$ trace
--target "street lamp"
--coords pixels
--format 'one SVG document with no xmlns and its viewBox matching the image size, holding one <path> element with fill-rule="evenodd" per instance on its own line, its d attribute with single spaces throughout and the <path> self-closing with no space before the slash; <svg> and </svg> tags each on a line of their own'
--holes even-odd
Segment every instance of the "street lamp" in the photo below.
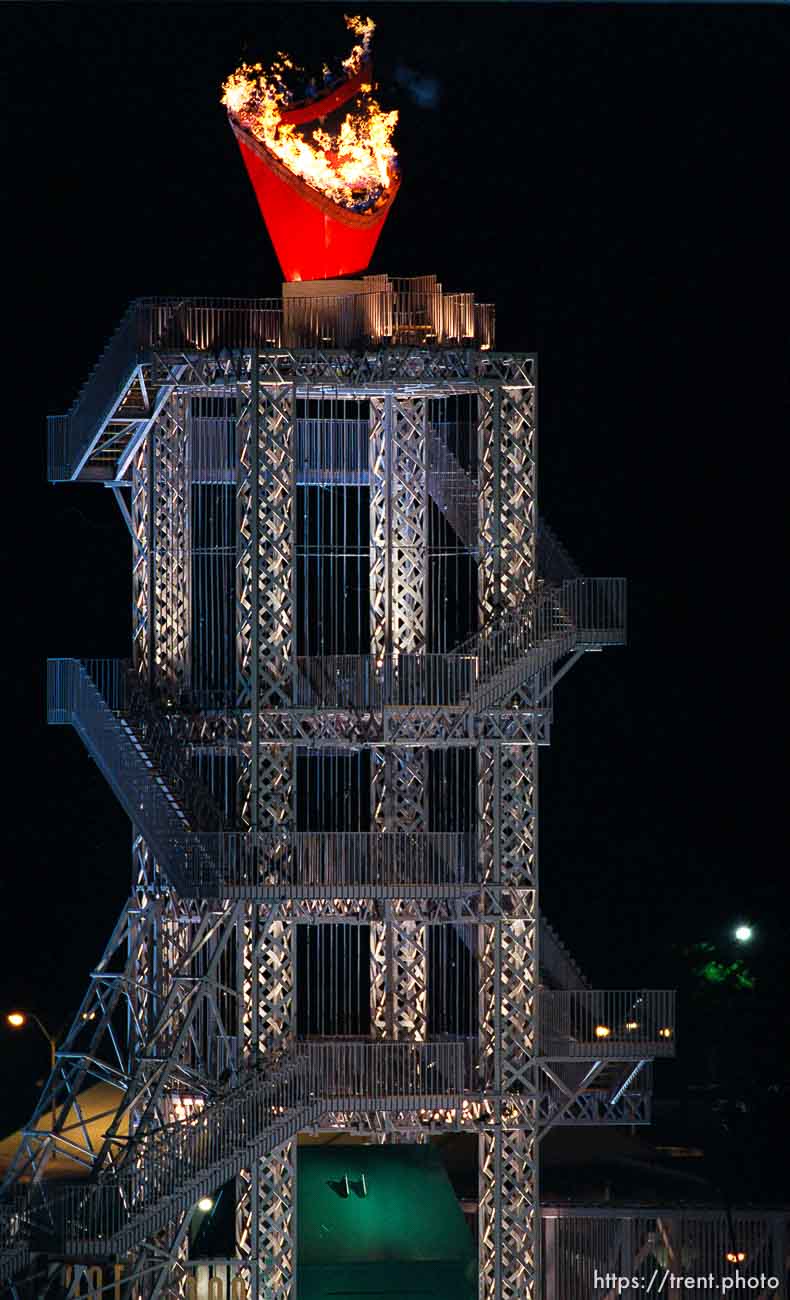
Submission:
<svg viewBox="0 0 790 1300">
<path fill-rule="evenodd" d="M 16 1029 L 23 1028 L 29 1019 L 34 1021 L 49 1044 L 50 1052 L 50 1068 L 53 1075 L 56 1067 L 56 1053 L 57 1049 L 56 1038 L 47 1029 L 39 1018 L 33 1013 L 27 1013 L 19 1011 L 11 1011 L 6 1016 L 6 1021 L 10 1027 Z M 53 1079 L 52 1090 L 52 1106 L 51 1119 L 53 1139 L 56 1119 L 55 1091 Z"/>
<path fill-rule="evenodd" d="M 747 924 L 739 924 L 734 931 L 734 936 L 737 941 L 741 943 L 747 943 L 752 939 L 753 935 L 752 927 Z"/>
</svg>

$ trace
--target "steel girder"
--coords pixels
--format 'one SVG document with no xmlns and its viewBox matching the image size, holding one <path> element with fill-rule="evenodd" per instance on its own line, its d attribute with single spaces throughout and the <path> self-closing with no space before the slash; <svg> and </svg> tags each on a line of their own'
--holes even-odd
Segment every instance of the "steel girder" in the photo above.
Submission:
<svg viewBox="0 0 790 1300">
<path fill-rule="evenodd" d="M 115 1052 L 104 1065 L 97 1037 L 64 1083 L 72 1100 L 90 1069 L 116 1081 L 121 1099 L 100 1150 L 83 1153 L 93 1171 L 110 1171 L 135 1158 L 124 1141 L 127 1117 L 143 1145 L 184 1110 L 208 1114 L 246 1061 L 294 1039 L 294 937 L 297 922 L 370 925 L 373 1036 L 422 1044 L 427 1038 L 427 926 L 443 923 L 477 928 L 480 1091 L 423 1108 L 343 1110 L 303 1116 L 304 1125 L 418 1139 L 453 1127 L 472 1128 L 480 1137 L 481 1300 L 538 1300 L 537 1141 L 548 1126 L 634 1114 L 627 1089 L 603 1105 L 535 1056 L 535 997 L 538 980 L 536 746 L 548 742 L 552 673 L 543 668 L 496 709 L 425 705 L 368 711 L 295 707 L 295 403 L 316 394 L 369 400 L 370 564 L 371 651 L 374 655 L 423 653 L 426 645 L 430 398 L 472 393 L 477 398 L 478 600 L 481 620 L 494 619 L 536 590 L 535 360 L 511 353 L 416 349 L 150 353 L 140 360 L 140 389 L 158 393 L 156 410 L 123 450 L 131 475 L 135 663 L 140 679 L 174 701 L 191 686 L 190 631 L 191 603 L 190 397 L 203 394 L 236 396 L 236 708 L 173 718 L 187 757 L 200 751 L 231 753 L 237 761 L 241 824 L 255 831 L 295 827 L 294 773 L 297 749 L 364 747 L 372 749 L 371 825 L 415 833 L 427 829 L 427 750 L 471 745 L 477 748 L 482 889 L 464 899 L 384 899 L 189 902 L 167 890 L 139 840 L 135 894 L 111 942 L 111 958 L 124 963 L 120 980 L 98 971 L 88 1002 Z M 279 1300 L 295 1300 L 296 1137 L 292 1132 L 274 1149 L 235 1169 L 239 1186 L 237 1236 L 242 1258 L 266 1261 L 266 1283 Z M 178 1265 L 186 1220 L 182 1209 L 172 1222 L 161 1222 L 134 1262 L 152 1297 L 169 1293 L 168 1276 Z M 48 1141 L 31 1137 L 22 1160 L 43 1171 Z M 129 1011 L 125 1042 L 114 1032 L 108 992 Z"/>
</svg>

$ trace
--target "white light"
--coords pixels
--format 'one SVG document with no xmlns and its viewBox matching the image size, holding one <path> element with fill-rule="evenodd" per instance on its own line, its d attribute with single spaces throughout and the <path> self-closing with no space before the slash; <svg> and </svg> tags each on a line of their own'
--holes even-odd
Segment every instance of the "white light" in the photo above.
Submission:
<svg viewBox="0 0 790 1300">
<path fill-rule="evenodd" d="M 734 932 L 736 940 L 740 942 L 748 942 L 752 937 L 753 933 L 752 928 L 748 925 L 743 924 L 736 927 L 735 932 Z"/>
<path fill-rule="evenodd" d="M 208 1213 L 213 1208 L 214 1204 L 213 1198 L 208 1196 L 200 1199 L 197 1204 L 197 1208 L 204 1213 Z"/>
</svg>

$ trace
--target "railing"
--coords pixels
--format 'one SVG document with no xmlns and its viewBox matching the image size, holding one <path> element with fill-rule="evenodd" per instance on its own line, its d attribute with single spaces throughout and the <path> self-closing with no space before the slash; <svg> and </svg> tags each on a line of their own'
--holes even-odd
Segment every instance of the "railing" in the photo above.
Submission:
<svg viewBox="0 0 790 1300">
<path fill-rule="evenodd" d="M 617 1300 L 628 1293 L 678 1295 L 678 1284 L 690 1280 L 709 1297 L 748 1294 L 759 1300 L 787 1300 L 790 1290 L 788 1268 L 788 1213 L 784 1209 L 692 1206 L 541 1204 L 541 1294 L 544 1300 Z M 214 1257 L 179 1262 L 176 1289 L 182 1300 L 249 1300 L 266 1290 L 267 1259 Z M 86 1266 L 86 1294 L 126 1297 L 131 1282 L 122 1263 L 106 1262 Z M 78 1265 L 64 1264 L 62 1275 L 66 1290 L 72 1282 Z"/>
<path fill-rule="evenodd" d="M 368 482 L 370 447 L 370 420 L 365 419 L 296 418 L 295 423 L 295 473 L 298 484 L 363 483 Z"/>
<path fill-rule="evenodd" d="M 788 1300 L 787 1221 L 786 1210 L 736 1209 L 728 1213 L 719 1207 L 540 1205 L 542 1235 L 540 1295 L 546 1300 L 615 1300 L 629 1294 L 662 1293 L 669 1300 L 678 1298 L 678 1281 L 693 1280 L 694 1290 L 716 1300 L 722 1296 L 748 1294 L 759 1300 Z M 251 1300 L 253 1293 L 251 1260 L 214 1258 L 188 1262 L 183 1287 L 183 1300 Z M 749 1279 L 763 1279 L 766 1285 L 746 1286 Z M 745 1258 L 737 1263 L 739 1250 Z"/>
<path fill-rule="evenodd" d="M 17 1189 L 10 1200 L 0 1203 L 0 1283 L 6 1282 L 18 1274 L 28 1264 L 30 1255 L 30 1227 L 28 1213 L 27 1196 L 25 1191 Z"/>
<path fill-rule="evenodd" d="M 144 315 L 138 302 L 132 302 L 95 365 L 68 414 L 48 418 L 48 475 L 51 481 L 68 479 L 76 467 L 77 462 L 95 436 L 113 413 L 139 359 L 139 351 L 145 334 Z"/>
<path fill-rule="evenodd" d="M 560 587 L 544 587 L 520 604 L 499 614 L 478 634 L 456 649 L 457 654 L 472 653 L 478 656 L 478 681 L 472 696 L 472 707 L 488 707 L 560 657 L 574 650 L 624 643 L 626 630 L 626 585 L 624 579 L 607 578 L 564 581 Z"/>
<path fill-rule="evenodd" d="M 127 664 L 117 660 L 55 660 L 48 664 L 48 718 L 51 723 L 74 725 L 129 816 L 150 843 L 170 881 L 187 897 L 325 897 L 327 890 L 342 896 L 459 896 L 478 880 L 477 840 L 473 834 L 442 832 L 286 832 L 262 833 L 193 829 L 203 814 L 209 824 L 211 810 L 204 801 L 192 807 L 193 787 L 168 769 L 169 759 L 182 753 L 178 740 L 168 729 L 177 720 L 145 700 L 145 713 L 134 712 L 141 704 L 130 689 Z M 212 824 L 220 826 L 219 814 L 215 812 Z"/>
<path fill-rule="evenodd" d="M 24 1193 L 17 1188 L 10 1200 L 0 1202 L 0 1251 L 7 1251 L 15 1249 L 23 1238 L 26 1228 L 26 1214 L 27 1202 Z"/>
<path fill-rule="evenodd" d="M 215 352 L 223 349 L 246 350 L 257 347 L 279 347 L 283 343 L 282 320 L 282 301 L 278 298 L 243 299 L 239 298 L 146 298 L 137 300 L 134 305 L 138 313 L 140 344 L 143 348 L 166 352 Z"/>
<path fill-rule="evenodd" d="M 469 698 L 474 680 L 476 664 L 472 655 L 396 654 L 378 657 L 369 655 L 352 656 L 336 655 L 297 658 L 293 698 L 295 707 L 351 709 L 363 711 L 380 709 L 385 706 L 408 707 L 420 705 L 460 706 Z"/>
<path fill-rule="evenodd" d="M 476 479 L 462 465 L 447 443 L 444 427 L 440 424 L 432 424 L 428 431 L 428 443 L 426 480 L 429 493 L 458 536 L 468 548 L 474 548 L 477 543 L 479 494 Z M 553 586 L 558 586 L 564 582 L 583 579 L 583 575 L 556 535 L 543 518 L 539 516 L 536 538 L 536 562 L 539 578 Z"/>
<path fill-rule="evenodd" d="M 588 987 L 588 983 L 575 960 L 544 914 L 540 922 L 540 964 L 547 970 L 552 986 L 565 989 Z"/>
<path fill-rule="evenodd" d="M 544 586 L 516 606 L 499 613 L 480 633 L 471 636 L 450 654 L 329 655 L 272 660 L 265 664 L 268 677 L 277 684 L 284 708 L 349 710 L 365 713 L 388 707 L 449 707 L 481 711 L 494 706 L 570 651 L 624 643 L 626 634 L 626 588 L 625 579 L 593 578 L 568 581 L 557 587 Z M 223 691 L 185 691 L 179 696 L 178 705 L 187 710 L 250 708 L 250 698 Z"/>
<path fill-rule="evenodd" d="M 239 1087 L 191 1117 L 146 1135 L 132 1146 L 121 1171 L 106 1183 L 66 1188 L 49 1199 L 46 1209 L 52 1235 L 68 1254 L 121 1252 L 228 1179 L 242 1166 L 248 1166 L 320 1118 L 321 1113 L 351 1103 L 354 1107 L 407 1109 L 416 1105 L 459 1104 L 464 1086 L 464 1044 L 354 1041 L 294 1044 L 270 1071 L 253 1070 Z"/>
<path fill-rule="evenodd" d="M 477 838 L 471 833 L 340 832 L 242 833 L 199 834 L 196 838 L 194 859 L 188 847 L 186 869 L 189 892 L 197 897 L 248 898 L 278 897 L 291 894 L 299 897 L 356 896 L 367 891 L 378 897 L 458 895 L 478 882 Z"/>
<path fill-rule="evenodd" d="M 572 989 L 556 991 L 541 990 L 538 996 L 538 1040 L 540 1054 L 556 1059 L 595 1058 L 640 1059 L 674 1056 L 676 1046 L 675 992 L 671 990 L 604 991 Z"/>
<path fill-rule="evenodd" d="M 477 343 L 481 350 L 490 350 L 494 348 L 495 344 L 496 318 L 495 303 L 475 303 L 475 332 Z"/>
<path fill-rule="evenodd" d="M 539 577 L 553 585 L 557 585 L 565 581 L 582 579 L 583 575 L 559 539 L 542 517 L 538 521 L 536 559 Z"/>
<path fill-rule="evenodd" d="M 431 428 L 428 434 L 428 462 L 426 474 L 427 490 L 458 536 L 469 547 L 473 547 L 477 540 L 478 489 L 475 482 L 463 468 L 444 440 L 439 429 Z"/>
<path fill-rule="evenodd" d="M 120 683 L 118 702 L 111 707 L 124 711 L 123 726 L 161 776 L 161 784 L 188 817 L 192 829 L 214 831 L 227 825 L 224 814 L 209 790 L 200 780 L 194 768 L 185 757 L 183 738 L 179 733 L 180 720 L 169 711 L 164 711 L 154 703 L 133 672 L 128 664 L 126 680 Z"/>
<path fill-rule="evenodd" d="M 136 367 L 149 359 L 152 351 L 180 354 L 261 348 L 343 348 L 359 346 L 450 344 L 474 346 L 480 333 L 480 346 L 493 347 L 493 307 L 473 303 L 470 294 L 443 294 L 434 277 L 387 281 L 385 277 L 371 277 L 382 282 L 362 293 L 261 299 L 213 298 L 142 298 L 131 303 L 68 414 L 48 419 L 48 474 L 51 481 L 69 480 L 94 437 L 113 415 Z"/>
<path fill-rule="evenodd" d="M 786 1209 L 685 1207 L 589 1205 L 541 1206 L 542 1237 L 542 1300 L 593 1300 L 615 1300 L 624 1295 L 662 1294 L 671 1298 L 691 1290 L 716 1298 L 749 1294 L 759 1300 L 786 1300 L 790 1292 L 787 1246 L 788 1215 Z"/>
<path fill-rule="evenodd" d="M 111 702 L 102 694 L 84 666 L 75 660 L 50 660 L 48 664 L 48 722 L 55 724 L 70 724 L 74 726 L 133 823 L 138 827 L 163 865 L 171 882 L 183 892 L 185 817 L 169 791 L 153 768 L 152 762 L 132 733 L 113 712 L 112 703 L 118 704 L 123 688 L 122 670 L 119 661 L 103 661 L 99 678 Z"/>
</svg>

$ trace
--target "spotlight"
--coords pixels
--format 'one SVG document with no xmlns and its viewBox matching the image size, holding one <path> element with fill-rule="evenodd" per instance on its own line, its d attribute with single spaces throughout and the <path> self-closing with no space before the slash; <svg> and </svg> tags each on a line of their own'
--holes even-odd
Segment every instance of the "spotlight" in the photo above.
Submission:
<svg viewBox="0 0 790 1300">
<path fill-rule="evenodd" d="M 752 939 L 753 935 L 752 927 L 747 924 L 739 924 L 734 931 L 734 936 L 737 941 L 741 943 L 747 943 Z"/>
<path fill-rule="evenodd" d="M 204 1213 L 207 1213 L 213 1209 L 214 1205 L 213 1197 L 207 1196 L 200 1199 L 197 1204 L 197 1209 Z"/>
</svg>

